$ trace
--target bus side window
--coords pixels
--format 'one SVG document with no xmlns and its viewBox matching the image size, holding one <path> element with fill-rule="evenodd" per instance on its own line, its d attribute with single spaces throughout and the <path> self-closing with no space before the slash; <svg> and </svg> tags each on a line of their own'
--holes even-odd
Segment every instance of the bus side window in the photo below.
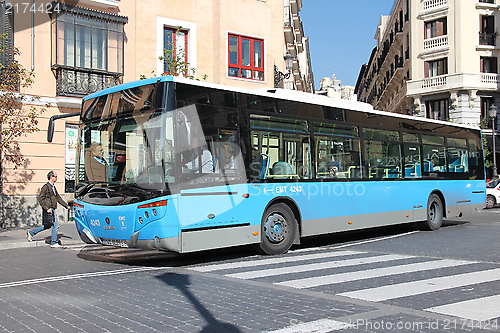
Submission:
<svg viewBox="0 0 500 333">
<path fill-rule="evenodd" d="M 464 149 L 452 147 L 449 147 L 447 151 L 448 159 L 448 168 L 449 172 L 469 172 L 468 163 L 468 151 Z"/>
<path fill-rule="evenodd" d="M 441 172 L 446 172 L 446 160 L 445 147 L 440 146 L 423 145 L 423 173 L 427 175 L 432 172 L 432 173 Z"/>
<path fill-rule="evenodd" d="M 361 178 L 362 176 L 360 153 L 360 143 L 359 139 L 337 137 L 334 136 L 330 137 L 321 137 L 316 140 L 316 177 L 320 179 L 343 178 Z"/>
</svg>

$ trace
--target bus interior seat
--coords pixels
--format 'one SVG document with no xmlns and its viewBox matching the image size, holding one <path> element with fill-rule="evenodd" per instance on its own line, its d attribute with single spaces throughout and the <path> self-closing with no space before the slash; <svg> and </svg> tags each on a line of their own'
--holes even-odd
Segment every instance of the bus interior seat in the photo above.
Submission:
<svg viewBox="0 0 500 333">
<path fill-rule="evenodd" d="M 405 167 L 405 175 L 404 173 L 405 178 L 415 178 L 416 176 L 416 166 L 413 164 L 406 164 Z"/>
<path fill-rule="evenodd" d="M 426 172 L 430 172 L 434 171 L 433 168 L 432 162 L 428 160 L 424 160 L 424 170 L 422 171 Z"/>
<path fill-rule="evenodd" d="M 269 171 L 269 156 L 266 154 L 261 153 L 260 155 L 261 155 L 263 159 L 262 162 L 262 166 L 261 171 L 259 177 L 259 179 L 266 179 L 268 175 Z"/>
<path fill-rule="evenodd" d="M 287 162 L 281 161 L 277 161 L 279 162 L 274 163 L 272 169 L 274 178 L 277 179 L 285 179 L 294 178 L 299 175 L 297 175 L 292 165 Z"/>
<path fill-rule="evenodd" d="M 400 168 L 397 166 L 390 166 L 389 168 L 385 169 L 386 171 L 385 178 L 399 178 L 401 173 L 400 172 Z"/>
<path fill-rule="evenodd" d="M 359 179 L 362 178 L 362 170 L 360 167 L 356 166 L 350 166 L 349 169 L 349 178 Z"/>
</svg>

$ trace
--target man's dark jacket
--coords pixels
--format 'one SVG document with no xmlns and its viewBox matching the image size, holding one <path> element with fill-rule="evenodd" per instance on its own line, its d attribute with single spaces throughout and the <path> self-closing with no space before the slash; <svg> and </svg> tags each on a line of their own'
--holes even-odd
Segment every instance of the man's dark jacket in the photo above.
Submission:
<svg viewBox="0 0 500 333">
<path fill-rule="evenodd" d="M 46 211 L 49 209 L 57 209 L 57 203 L 59 203 L 68 209 L 68 204 L 62 199 L 55 188 L 55 195 L 53 189 L 53 186 L 48 182 L 44 185 L 43 185 L 38 196 L 38 201 L 42 207 L 43 210 Z"/>
</svg>

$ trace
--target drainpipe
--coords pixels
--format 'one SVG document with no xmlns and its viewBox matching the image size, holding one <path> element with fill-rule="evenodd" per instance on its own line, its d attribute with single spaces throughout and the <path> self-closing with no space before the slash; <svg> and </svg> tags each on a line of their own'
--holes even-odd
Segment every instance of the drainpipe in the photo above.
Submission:
<svg viewBox="0 0 500 333">
<path fill-rule="evenodd" d="M 31 70 L 35 70 L 34 57 L 35 37 L 34 22 L 34 11 L 31 11 Z M 32 0 L 31 3 L 31 8 L 34 8 L 34 0 Z"/>
</svg>

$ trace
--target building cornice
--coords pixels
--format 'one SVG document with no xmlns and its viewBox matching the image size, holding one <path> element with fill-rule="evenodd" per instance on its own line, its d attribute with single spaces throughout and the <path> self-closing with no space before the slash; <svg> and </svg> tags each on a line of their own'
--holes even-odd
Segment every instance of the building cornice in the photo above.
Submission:
<svg viewBox="0 0 500 333">
<path fill-rule="evenodd" d="M 82 105 L 82 98 L 65 97 L 61 96 L 53 97 L 38 96 L 26 94 L 19 94 L 19 97 L 23 104 L 27 104 L 45 107 L 64 107 L 71 108 L 80 109 Z"/>
<path fill-rule="evenodd" d="M 106 9 L 117 8 L 118 8 L 119 4 L 120 4 L 120 0 L 79 0 L 78 3 L 87 5 Z"/>
<path fill-rule="evenodd" d="M 480 2 L 476 4 L 476 9 L 480 10 L 481 14 L 484 15 L 494 15 L 496 11 L 500 9 L 500 4 L 496 4 L 484 3 Z"/>
<path fill-rule="evenodd" d="M 449 54 L 450 48 L 449 46 L 443 46 L 445 47 L 435 48 L 431 50 L 427 50 L 420 53 L 417 57 L 418 59 L 425 60 L 429 60 L 438 59 L 446 56 Z"/>
<path fill-rule="evenodd" d="M 445 6 L 441 6 L 424 11 L 420 13 L 417 17 L 417 19 L 424 21 L 428 21 L 430 20 L 442 18 L 447 16 L 449 11 L 449 7 L 450 6 L 446 5 Z"/>
</svg>

